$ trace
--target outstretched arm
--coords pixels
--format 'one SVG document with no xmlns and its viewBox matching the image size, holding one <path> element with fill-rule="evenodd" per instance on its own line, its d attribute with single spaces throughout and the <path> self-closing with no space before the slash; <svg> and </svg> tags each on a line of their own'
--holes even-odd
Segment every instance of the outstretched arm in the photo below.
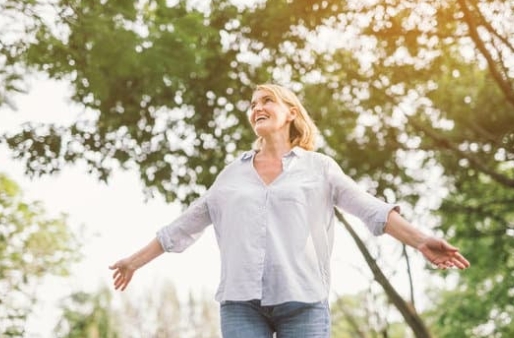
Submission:
<svg viewBox="0 0 514 338">
<path fill-rule="evenodd" d="M 108 267 L 115 272 L 113 274 L 114 286 L 116 290 L 120 289 L 122 292 L 127 287 L 130 282 L 135 271 L 144 265 L 160 255 L 164 252 L 163 248 L 157 239 L 154 239 L 140 250 L 128 257 L 122 259 Z"/>
<path fill-rule="evenodd" d="M 427 235 L 414 227 L 407 221 L 396 211 L 390 211 L 384 232 L 399 240 L 403 243 L 412 247 L 420 251 L 429 262 L 441 269 L 456 267 L 460 269 L 464 269 L 470 266 L 470 264 L 465 257 L 460 254 L 459 250 L 442 239 Z"/>
</svg>

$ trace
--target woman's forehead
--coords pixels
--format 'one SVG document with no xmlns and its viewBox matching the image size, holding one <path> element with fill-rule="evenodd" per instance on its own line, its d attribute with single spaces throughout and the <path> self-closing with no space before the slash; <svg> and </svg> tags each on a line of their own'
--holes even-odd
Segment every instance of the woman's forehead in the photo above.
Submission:
<svg viewBox="0 0 514 338">
<path fill-rule="evenodd" d="M 252 102 L 257 101 L 265 97 L 270 96 L 274 98 L 275 98 L 275 94 L 272 91 L 264 89 L 259 89 L 255 91 L 252 96 Z"/>
</svg>

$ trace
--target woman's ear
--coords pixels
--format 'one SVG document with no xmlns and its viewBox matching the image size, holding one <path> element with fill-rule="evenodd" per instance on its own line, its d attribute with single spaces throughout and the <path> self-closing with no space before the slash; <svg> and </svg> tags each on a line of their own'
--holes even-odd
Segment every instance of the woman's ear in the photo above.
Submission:
<svg viewBox="0 0 514 338">
<path fill-rule="evenodd" d="M 289 110 L 288 121 L 292 121 L 297 117 L 298 111 L 296 107 L 291 107 Z"/>
</svg>

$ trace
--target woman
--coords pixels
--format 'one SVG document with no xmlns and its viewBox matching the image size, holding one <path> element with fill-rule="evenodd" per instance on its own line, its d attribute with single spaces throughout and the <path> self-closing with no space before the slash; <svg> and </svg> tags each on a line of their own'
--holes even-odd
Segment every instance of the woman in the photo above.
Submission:
<svg viewBox="0 0 514 338">
<path fill-rule="evenodd" d="M 208 191 L 171 224 L 160 229 L 155 239 L 136 253 L 111 265 L 115 289 L 125 290 L 136 270 L 166 251 L 180 252 L 193 243 L 208 225 L 213 224 L 221 255 L 221 279 L 215 299 L 220 303 L 222 335 L 226 338 L 271 338 L 276 331 L 277 338 L 330 337 L 330 317 L 327 299 L 329 294 L 330 274 L 329 262 L 334 239 L 335 207 L 359 217 L 374 235 L 387 233 L 400 241 L 417 249 L 433 264 L 443 269 L 452 267 L 467 268 L 470 264 L 455 248 L 443 240 L 426 235 L 408 223 L 399 213 L 399 208 L 375 198 L 358 187 L 356 183 L 346 175 L 332 158 L 313 151 L 317 128 L 294 93 L 282 86 L 266 84 L 257 87 L 252 97 L 249 121 L 257 136 L 254 150 L 246 152 L 222 171 Z"/>
</svg>

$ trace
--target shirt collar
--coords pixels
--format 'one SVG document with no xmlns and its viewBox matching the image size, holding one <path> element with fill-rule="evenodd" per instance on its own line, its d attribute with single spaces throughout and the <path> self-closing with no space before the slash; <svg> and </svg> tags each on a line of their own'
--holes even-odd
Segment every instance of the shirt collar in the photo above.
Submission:
<svg viewBox="0 0 514 338">
<path fill-rule="evenodd" d="M 306 152 L 306 150 L 298 146 L 294 146 L 289 152 L 284 155 L 284 157 L 287 157 L 293 155 L 300 157 Z M 241 161 L 246 161 L 254 157 L 257 152 L 257 151 L 253 149 L 254 150 L 247 151 L 243 153 L 240 157 Z"/>
</svg>

